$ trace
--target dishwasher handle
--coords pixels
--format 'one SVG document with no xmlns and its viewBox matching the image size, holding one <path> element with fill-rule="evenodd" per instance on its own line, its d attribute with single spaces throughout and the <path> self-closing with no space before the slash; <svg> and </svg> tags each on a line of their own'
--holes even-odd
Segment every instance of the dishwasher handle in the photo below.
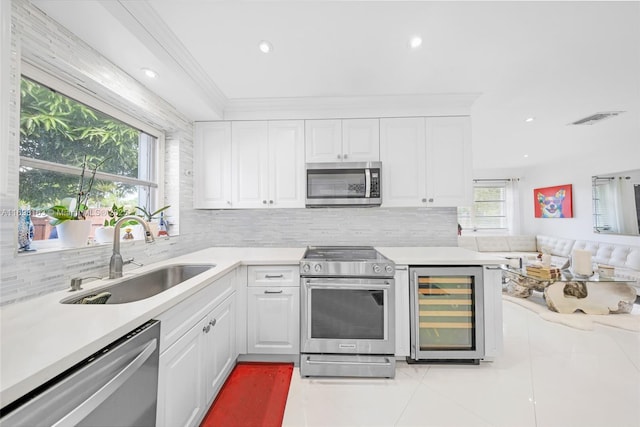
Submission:
<svg viewBox="0 0 640 427">
<path fill-rule="evenodd" d="M 146 346 L 134 359 L 103 386 L 87 399 L 53 425 L 51 427 L 71 427 L 76 425 L 121 387 L 151 356 L 155 351 L 157 347 L 157 339 L 153 338 Z"/>
</svg>

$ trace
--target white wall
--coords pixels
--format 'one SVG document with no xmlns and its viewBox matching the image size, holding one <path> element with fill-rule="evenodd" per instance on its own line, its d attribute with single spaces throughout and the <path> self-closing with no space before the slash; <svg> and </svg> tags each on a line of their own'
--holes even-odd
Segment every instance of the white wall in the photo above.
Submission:
<svg viewBox="0 0 640 427">
<path fill-rule="evenodd" d="M 640 237 L 594 233 L 592 224 L 591 177 L 595 175 L 603 175 L 640 168 L 640 141 L 633 135 L 611 135 L 608 139 L 602 141 L 602 150 L 595 155 L 577 155 L 571 159 L 530 167 L 523 171 L 520 182 L 521 218 L 522 232 L 526 234 L 542 234 L 575 239 L 599 241 L 640 246 Z M 573 218 L 556 219 L 546 218 L 534 218 L 534 204 L 533 191 L 536 188 L 554 186 L 572 183 L 573 197 Z M 607 121 L 592 126 L 607 126 Z"/>
</svg>

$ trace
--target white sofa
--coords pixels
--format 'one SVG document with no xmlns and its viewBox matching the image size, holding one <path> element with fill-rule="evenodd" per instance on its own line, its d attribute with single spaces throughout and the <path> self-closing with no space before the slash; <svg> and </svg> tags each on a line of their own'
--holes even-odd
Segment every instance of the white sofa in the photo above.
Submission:
<svg viewBox="0 0 640 427">
<path fill-rule="evenodd" d="M 506 258 L 516 257 L 534 258 L 538 253 L 545 252 L 552 256 L 552 264 L 562 266 L 571 256 L 573 249 L 579 249 L 588 250 L 592 253 L 593 261 L 599 264 L 605 264 L 615 267 L 615 276 L 630 279 L 630 283 L 636 287 L 636 294 L 640 296 L 640 247 L 614 244 L 605 242 L 577 240 L 540 235 L 516 235 L 512 236 L 458 236 L 458 246 L 480 252 L 490 252 Z"/>
</svg>

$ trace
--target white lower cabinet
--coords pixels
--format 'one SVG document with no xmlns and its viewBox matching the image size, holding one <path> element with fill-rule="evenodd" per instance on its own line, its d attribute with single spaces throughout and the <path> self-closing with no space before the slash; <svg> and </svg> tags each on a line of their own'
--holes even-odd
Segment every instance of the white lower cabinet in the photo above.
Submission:
<svg viewBox="0 0 640 427">
<path fill-rule="evenodd" d="M 299 306 L 300 302 L 299 273 L 299 266 L 252 266 L 248 267 L 247 296 L 247 354 L 299 354 Z"/>
<path fill-rule="evenodd" d="M 212 402 L 235 365 L 237 357 L 236 339 L 235 288 L 235 272 L 231 272 L 157 318 L 161 321 L 161 352 L 159 360 L 158 396 L 156 427 L 168 427 L 198 426 Z"/>
<path fill-rule="evenodd" d="M 259 354 L 294 354 L 299 353 L 299 287 L 271 287 L 267 288 L 257 287 L 248 288 L 248 352 Z"/>
<path fill-rule="evenodd" d="M 157 427 L 186 426 L 198 425 L 201 414 L 204 410 L 205 401 L 204 396 L 204 371 L 202 363 L 202 342 L 203 336 L 200 323 L 191 329 L 167 350 L 160 357 L 158 388 L 159 392 L 158 410 L 156 423 Z"/>
<path fill-rule="evenodd" d="M 409 298 L 409 271 L 407 265 L 397 265 L 395 273 L 395 299 L 396 303 L 395 310 L 395 357 L 405 357 L 410 356 L 410 314 L 409 307 L 410 303 Z"/>
<path fill-rule="evenodd" d="M 485 360 L 493 360 L 502 354 L 503 350 L 503 335 L 502 330 L 503 326 L 502 307 L 502 270 L 497 266 L 486 266 L 483 268 L 484 294 L 484 316 L 485 338 Z"/>
<path fill-rule="evenodd" d="M 205 368 L 206 387 L 205 398 L 207 402 L 212 402 L 229 374 L 234 367 L 237 355 L 235 351 L 236 346 L 235 341 L 236 334 L 235 327 L 235 297 L 230 297 L 211 313 L 205 320 L 205 335 L 203 361 Z"/>
</svg>

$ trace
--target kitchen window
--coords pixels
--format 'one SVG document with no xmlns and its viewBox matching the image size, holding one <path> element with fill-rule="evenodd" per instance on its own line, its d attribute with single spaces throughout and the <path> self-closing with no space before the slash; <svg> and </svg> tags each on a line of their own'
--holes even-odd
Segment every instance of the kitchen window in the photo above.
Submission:
<svg viewBox="0 0 640 427">
<path fill-rule="evenodd" d="M 21 80 L 20 135 L 19 198 L 20 209 L 30 208 L 34 228 L 34 239 L 36 248 L 48 246 L 37 242 L 55 238 L 55 228 L 50 225 L 46 210 L 53 206 L 63 204 L 65 199 L 76 197 L 83 166 L 86 161 L 85 186 L 97 164 L 94 182 L 89 195 L 87 217 L 92 220 L 92 232 L 103 223 L 109 209 L 114 203 L 135 212 L 135 206 L 147 207 L 149 211 L 155 210 L 162 199 L 158 183 L 161 181 L 159 164 L 163 139 L 160 132 L 90 96 L 74 87 L 44 74 L 37 79 L 24 75 Z"/>
<path fill-rule="evenodd" d="M 492 180 L 479 179 L 474 181 L 473 196 L 473 205 L 468 207 L 458 207 L 458 222 L 463 230 L 467 230 L 475 232 L 480 231 L 502 232 L 506 233 L 513 229 L 512 222 L 514 217 L 516 192 L 514 188 L 517 183 L 517 179 L 498 179 Z"/>
</svg>

